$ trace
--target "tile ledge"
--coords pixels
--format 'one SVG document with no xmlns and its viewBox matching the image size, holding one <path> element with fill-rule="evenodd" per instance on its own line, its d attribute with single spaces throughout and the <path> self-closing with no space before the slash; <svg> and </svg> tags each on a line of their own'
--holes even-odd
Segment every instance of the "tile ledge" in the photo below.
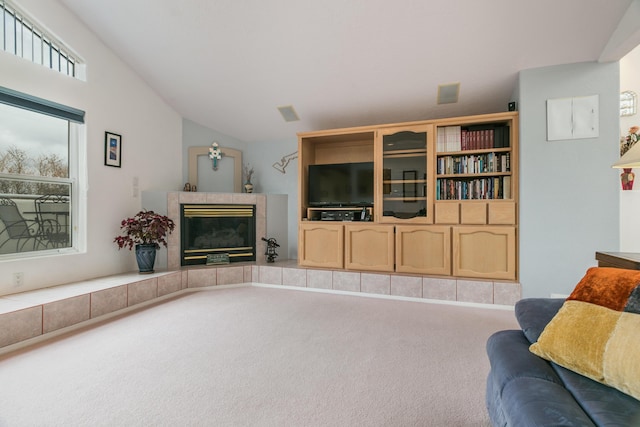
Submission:
<svg viewBox="0 0 640 427">
<path fill-rule="evenodd" d="M 126 285 L 181 272 L 179 269 L 174 271 L 159 271 L 148 274 L 141 274 L 137 272 L 131 272 L 97 278 L 89 279 L 82 281 L 45 288 L 0 296 L 0 314 L 4 314 L 10 312 L 43 305 L 53 302 L 88 294 L 94 292 Z"/>
</svg>

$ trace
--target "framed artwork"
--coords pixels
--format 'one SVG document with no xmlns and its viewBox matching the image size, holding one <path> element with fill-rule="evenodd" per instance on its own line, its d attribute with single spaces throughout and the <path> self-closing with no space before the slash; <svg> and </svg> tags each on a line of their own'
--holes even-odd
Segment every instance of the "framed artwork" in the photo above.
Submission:
<svg viewBox="0 0 640 427">
<path fill-rule="evenodd" d="M 405 203 L 414 203 L 418 201 L 416 199 L 417 195 L 417 170 L 404 170 L 403 173 L 403 198 Z"/>
<path fill-rule="evenodd" d="M 107 166 L 117 167 L 121 167 L 122 139 L 121 135 L 116 134 L 111 132 L 105 132 L 105 149 L 104 164 Z"/>
</svg>

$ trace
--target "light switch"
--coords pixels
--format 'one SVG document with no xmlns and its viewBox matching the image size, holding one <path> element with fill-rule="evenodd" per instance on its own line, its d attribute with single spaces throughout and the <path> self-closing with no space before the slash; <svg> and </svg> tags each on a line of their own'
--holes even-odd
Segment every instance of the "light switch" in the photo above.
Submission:
<svg viewBox="0 0 640 427">
<path fill-rule="evenodd" d="M 138 176 L 134 176 L 132 180 L 132 197 L 137 198 L 139 194 L 139 178 Z"/>
</svg>

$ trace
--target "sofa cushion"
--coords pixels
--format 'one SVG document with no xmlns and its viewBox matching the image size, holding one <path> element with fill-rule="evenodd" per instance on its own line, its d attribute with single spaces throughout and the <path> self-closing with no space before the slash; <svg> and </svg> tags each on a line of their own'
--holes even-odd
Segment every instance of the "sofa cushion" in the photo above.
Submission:
<svg viewBox="0 0 640 427">
<path fill-rule="evenodd" d="M 552 299 L 546 298 L 527 298 L 518 301 L 515 306 L 515 316 L 524 334 L 531 344 L 536 342 L 545 327 L 557 313 L 562 306 L 565 300 L 561 298 Z"/>
<path fill-rule="evenodd" d="M 607 426 L 640 426 L 640 401 L 628 395 L 601 383 L 593 381 L 585 377 L 553 363 L 553 368 L 563 382 L 565 387 L 572 395 L 595 424 L 602 427 Z"/>
<path fill-rule="evenodd" d="M 510 409 L 505 411 L 505 416 L 508 426 L 521 427 L 562 426 L 588 427 L 595 425 L 576 402 L 571 394 L 561 385 L 538 378 L 521 377 L 515 379 L 505 386 L 502 395 L 502 406 Z"/>
<path fill-rule="evenodd" d="M 529 351 L 529 341 L 520 330 L 502 330 L 490 336 L 487 342 L 487 353 L 489 357 L 491 368 L 487 383 L 487 393 L 486 400 L 488 412 L 494 427 L 555 425 L 560 426 L 589 426 L 593 425 L 573 396 L 564 386 L 561 379 L 554 370 L 550 363 L 536 356 Z"/>
<path fill-rule="evenodd" d="M 640 294 L 640 271 L 609 268 L 591 267 L 558 312 L 545 328 L 537 342 L 531 345 L 530 350 L 535 354 L 580 374 L 613 387 L 640 400 L 640 315 L 637 310 Z"/>
</svg>

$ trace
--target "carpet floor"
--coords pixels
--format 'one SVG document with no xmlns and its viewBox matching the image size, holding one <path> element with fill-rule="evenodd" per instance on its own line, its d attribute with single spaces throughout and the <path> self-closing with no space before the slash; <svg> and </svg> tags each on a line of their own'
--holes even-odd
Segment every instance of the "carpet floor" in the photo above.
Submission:
<svg viewBox="0 0 640 427">
<path fill-rule="evenodd" d="M 0 356 L 0 426 L 489 426 L 484 400 L 485 382 L 490 367 L 484 350 L 487 337 L 496 330 L 518 328 L 512 311 L 361 297 L 249 286 L 193 292 Z"/>
</svg>

